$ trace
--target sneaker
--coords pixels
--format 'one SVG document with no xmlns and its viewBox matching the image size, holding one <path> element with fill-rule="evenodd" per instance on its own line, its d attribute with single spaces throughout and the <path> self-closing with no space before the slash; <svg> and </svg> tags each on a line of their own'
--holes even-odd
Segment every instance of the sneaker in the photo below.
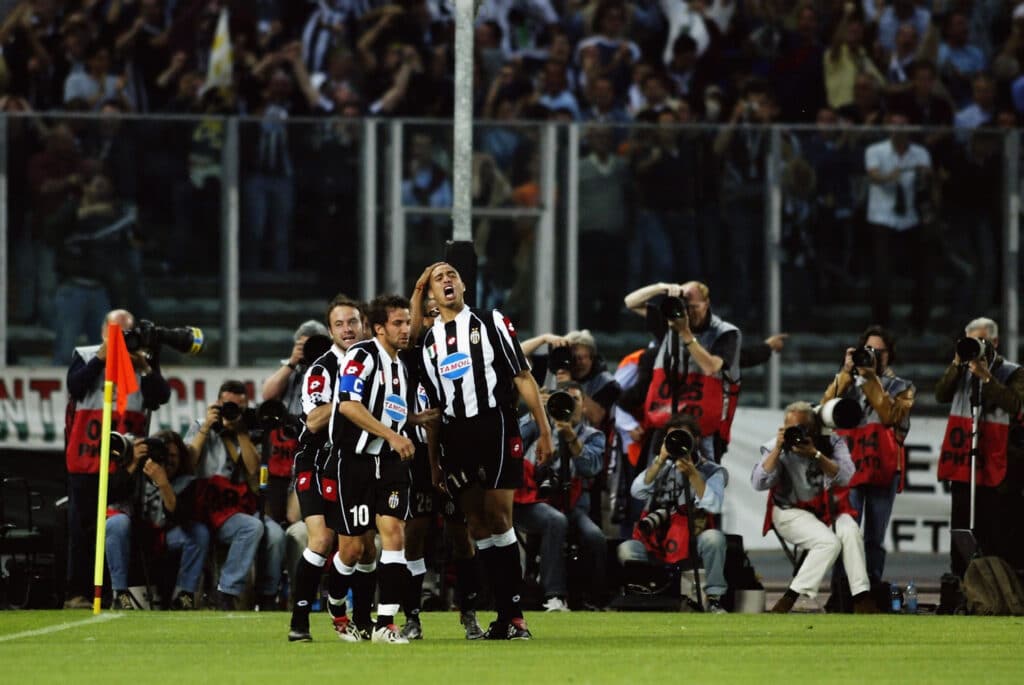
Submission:
<svg viewBox="0 0 1024 685">
<path fill-rule="evenodd" d="M 419 620 L 413 619 L 407 621 L 403 626 L 400 632 L 401 636 L 409 640 L 419 640 L 423 638 L 422 628 Z"/>
<path fill-rule="evenodd" d="M 362 640 L 371 641 L 374 629 L 374 623 L 367 623 L 369 624 L 356 625 L 356 629 L 358 632 Z"/>
<path fill-rule="evenodd" d="M 478 623 L 475 610 L 462 612 L 460 616 L 460 622 L 464 628 L 467 640 L 477 640 L 485 637 L 485 633 Z"/>
<path fill-rule="evenodd" d="M 341 616 L 333 618 L 333 623 L 335 631 L 339 639 L 346 642 L 358 642 L 364 639 L 358 629 L 348 616 Z"/>
<path fill-rule="evenodd" d="M 557 596 L 552 596 L 545 601 L 542 606 L 546 612 L 569 612 L 570 610 L 568 606 L 564 600 Z"/>
<path fill-rule="evenodd" d="M 263 612 L 278 611 L 279 609 L 276 596 L 272 595 L 261 595 L 257 601 L 257 610 Z"/>
<path fill-rule="evenodd" d="M 218 597 L 217 606 L 220 611 L 237 611 L 237 602 L 238 598 L 234 595 L 218 591 Z"/>
<path fill-rule="evenodd" d="M 136 609 L 135 602 L 130 592 L 126 591 L 120 591 L 115 594 L 111 608 L 115 610 L 132 610 Z"/>
<path fill-rule="evenodd" d="M 193 593 L 185 592 L 181 592 L 174 599 L 171 604 L 171 610 L 192 610 L 196 608 L 195 598 Z"/>
<path fill-rule="evenodd" d="M 63 605 L 63 609 L 92 609 L 94 603 L 83 595 L 77 595 L 66 600 Z"/>
<path fill-rule="evenodd" d="M 310 632 L 307 630 L 298 630 L 293 628 L 289 630 L 288 637 L 288 642 L 313 642 Z"/>
<path fill-rule="evenodd" d="M 720 604 L 720 597 L 712 596 L 708 595 L 705 607 L 705 612 L 715 614 L 726 614 L 729 612 Z"/>
<path fill-rule="evenodd" d="M 372 643 L 398 644 L 408 644 L 410 641 L 401 635 L 396 625 L 390 623 L 389 625 L 380 627 L 374 629 L 372 635 Z"/>
<path fill-rule="evenodd" d="M 532 635 L 526 625 L 525 619 L 521 618 L 514 618 L 509 624 L 508 631 L 508 635 L 507 639 L 512 640 L 532 640 Z"/>
<path fill-rule="evenodd" d="M 505 640 L 509 639 L 509 624 L 502 621 L 495 621 L 490 624 L 488 629 L 484 632 L 483 639 L 488 640 Z"/>
</svg>

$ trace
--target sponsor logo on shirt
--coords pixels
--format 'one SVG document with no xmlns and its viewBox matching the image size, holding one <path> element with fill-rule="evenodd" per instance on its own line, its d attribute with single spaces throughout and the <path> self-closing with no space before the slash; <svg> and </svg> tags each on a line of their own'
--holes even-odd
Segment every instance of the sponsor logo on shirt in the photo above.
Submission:
<svg viewBox="0 0 1024 685">
<path fill-rule="evenodd" d="M 468 354 L 460 352 L 456 352 L 444 358 L 439 365 L 440 374 L 446 379 L 453 380 L 460 378 L 469 370 L 472 364 L 471 359 Z"/>
<path fill-rule="evenodd" d="M 405 400 L 397 394 L 389 394 L 385 397 L 384 404 L 384 413 L 390 418 L 395 421 L 400 422 L 404 421 L 407 415 L 407 406 Z"/>
<path fill-rule="evenodd" d="M 503 317 L 503 321 L 506 328 L 511 337 L 515 337 L 517 333 L 515 328 L 511 320 L 507 317 Z"/>
<path fill-rule="evenodd" d="M 311 375 L 307 380 L 307 394 L 314 394 L 322 392 L 326 386 L 326 378 L 322 375 Z"/>
</svg>

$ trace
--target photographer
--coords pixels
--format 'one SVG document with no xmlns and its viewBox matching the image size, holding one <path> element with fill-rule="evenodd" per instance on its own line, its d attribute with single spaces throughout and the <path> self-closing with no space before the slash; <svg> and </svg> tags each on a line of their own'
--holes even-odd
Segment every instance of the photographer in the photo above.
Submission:
<svg viewBox="0 0 1024 685">
<path fill-rule="evenodd" d="M 107 352 L 107 324 L 116 323 L 125 333 L 135 328 L 135 320 L 130 312 L 120 309 L 109 312 L 104 319 L 101 345 L 75 348 L 67 377 L 68 405 L 65 415 L 65 453 L 68 478 L 68 576 L 66 608 L 91 608 L 92 584 L 92 561 L 95 555 L 95 526 L 99 485 L 99 467 L 105 368 Z M 117 432 L 141 435 L 148 433 L 148 413 L 170 400 L 170 387 L 161 374 L 158 347 L 152 350 L 140 349 L 130 354 L 141 392 L 128 395 L 126 411 L 122 414 L 113 412 L 112 426 Z"/>
<path fill-rule="evenodd" d="M 305 342 L 312 336 L 323 336 L 327 341 L 328 331 L 323 324 L 315 320 L 308 320 L 299 326 L 294 335 L 294 343 L 289 358 L 282 360 L 280 368 L 264 382 L 261 393 L 264 401 L 275 400 L 282 402 L 287 413 L 293 417 L 302 414 L 302 380 L 311 360 L 304 359 Z M 270 480 L 267 492 L 266 513 L 280 523 L 285 521 L 287 490 L 292 474 L 293 459 L 298 446 L 298 435 L 286 435 L 282 425 L 266 432 L 264 447 L 264 460 L 268 467 Z"/>
<path fill-rule="evenodd" d="M 195 598 L 209 543 L 209 532 L 206 526 L 194 519 L 196 482 L 192 474 L 187 448 L 180 435 L 172 431 L 163 431 L 148 439 L 135 439 L 133 443 L 124 443 L 122 452 L 115 455 L 113 444 L 111 458 L 118 463 L 119 469 L 110 477 L 105 540 L 106 559 L 114 594 L 113 609 L 135 609 L 135 600 L 127 588 L 131 546 L 141 546 L 148 568 L 155 570 L 159 567 L 148 563 L 150 558 L 161 556 L 167 552 L 181 552 L 176 584 L 169 603 L 172 609 L 188 610 L 196 608 Z"/>
<path fill-rule="evenodd" d="M 861 335 L 857 348 L 847 348 L 842 368 L 823 395 L 822 403 L 835 398 L 847 398 L 855 401 L 866 410 L 857 428 L 836 432 L 846 438 L 855 470 L 849 484 L 849 500 L 862 523 L 868 574 L 872 584 L 880 582 L 883 576 L 885 560 L 884 540 L 896 493 L 902 490 L 901 480 L 905 470 L 904 441 L 910 426 L 909 414 L 915 400 L 915 388 L 911 382 L 896 376 L 890 365 L 895 358 L 895 346 L 891 332 L 879 326 L 871 326 Z"/>
<path fill-rule="evenodd" d="M 536 364 L 534 368 L 535 376 L 539 373 L 538 383 L 550 388 L 552 383 L 571 381 L 579 383 L 584 393 L 583 416 L 591 426 L 601 428 L 610 417 L 610 413 L 621 392 L 619 384 L 607 369 L 605 361 L 598 353 L 595 339 L 588 329 L 578 331 L 571 331 L 563 337 L 547 334 L 526 340 L 522 344 L 523 353 L 532 358 L 533 352 L 543 344 L 548 344 L 548 353 L 544 360 L 546 364 Z"/>
<path fill-rule="evenodd" d="M 853 596 L 855 613 L 875 613 L 865 563 L 863 539 L 844 489 L 833 491 L 833 486 L 846 486 L 855 472 L 845 440 L 837 436 L 822 436 L 818 415 L 810 403 L 796 402 L 786 407 L 784 425 L 778 429 L 776 438 L 761 446 L 762 459 L 753 469 L 751 481 L 755 491 L 769 490 L 764 533 L 773 526 L 782 539 L 807 551 L 807 555 L 785 593 L 772 608 L 773 613 L 788 613 L 801 594 L 814 599 L 823 579 L 841 553 Z"/>
<path fill-rule="evenodd" d="M 704 457 L 699 425 L 695 418 L 686 414 L 677 414 L 670 419 L 665 428 L 666 434 L 657 455 L 646 470 L 636 476 L 629 490 L 633 498 L 648 500 L 644 514 L 633 530 L 633 539 L 623 542 L 618 549 L 618 557 L 621 563 L 651 561 L 675 563 L 688 559 L 691 553 L 690 530 L 696 537 L 696 550 L 706 572 L 707 613 L 727 613 L 719 601 L 728 589 L 724 573 L 727 543 L 725 535 L 716 526 L 715 517 L 721 514 L 728 477 L 727 470 Z"/>
<path fill-rule="evenodd" d="M 589 517 L 591 495 L 587 488 L 589 480 L 598 474 L 602 468 L 605 445 L 605 435 L 583 422 L 585 394 L 578 382 L 564 381 L 558 384 L 557 392 L 546 399 L 548 418 L 555 440 L 555 458 L 542 465 L 537 465 L 536 446 L 540 431 L 532 416 L 526 415 L 520 421 L 520 429 L 526 454 L 523 464 L 523 485 L 514 492 L 513 526 L 522 532 L 542 535 L 540 555 L 541 577 L 546 599 L 543 606 L 546 611 L 567 611 L 566 544 L 570 527 L 581 542 L 588 559 L 588 567 L 592 569 L 589 599 L 593 606 L 604 606 L 606 586 L 604 577 L 606 541 L 603 532 Z M 557 404 L 560 392 L 572 399 L 571 407 Z M 563 464 L 562 459 L 568 454 L 569 464 Z M 569 478 L 568 483 L 561 480 L 566 474 Z"/>
<path fill-rule="evenodd" d="M 1023 448 L 1019 439 L 1011 439 L 1011 430 L 1019 431 L 1021 409 L 1024 398 L 1024 374 L 1019 366 L 998 354 L 998 326 L 992 319 L 978 317 L 965 327 L 966 338 L 958 342 L 954 359 L 936 386 L 936 401 L 951 406 L 938 466 L 938 480 L 950 481 L 952 497 L 951 529 L 964 529 L 970 526 L 970 461 L 972 422 L 972 395 L 980 400 L 978 447 L 975 466 L 976 481 L 974 535 L 983 554 L 1001 556 L 1017 570 L 1024 565 L 1021 533 Z M 952 573 L 963 577 L 968 561 L 951 548 Z"/>
<path fill-rule="evenodd" d="M 721 319 L 711 311 L 710 292 L 705 284 L 694 280 L 681 285 L 666 283 L 652 284 L 626 295 L 625 303 L 628 308 L 647 317 L 649 329 L 660 342 L 643 406 L 643 423 L 645 430 L 664 428 L 671 416 L 679 412 L 697 416 L 703 443 L 701 452 L 718 463 L 728 446 L 731 425 L 739 394 L 741 333 L 734 325 Z M 673 388 L 677 391 L 677 406 L 672 408 Z M 678 344 L 672 349 L 673 336 L 668 331 L 676 332 Z M 674 361 L 678 372 L 670 373 Z"/>
<path fill-rule="evenodd" d="M 228 380 L 221 384 L 216 402 L 208 407 L 205 419 L 195 421 L 185 438 L 199 482 L 197 494 L 201 516 L 215 534 L 218 541 L 230 546 L 217 584 L 219 609 L 230 611 L 237 609 L 238 596 L 242 592 L 249 569 L 257 555 L 257 550 L 261 551 L 256 585 L 260 609 L 269 610 L 275 605 L 285 549 L 284 532 L 276 522 L 269 518 L 262 521 L 257 517 L 260 456 L 249 434 L 244 412 L 248 405 L 246 386 L 238 380 Z"/>
</svg>

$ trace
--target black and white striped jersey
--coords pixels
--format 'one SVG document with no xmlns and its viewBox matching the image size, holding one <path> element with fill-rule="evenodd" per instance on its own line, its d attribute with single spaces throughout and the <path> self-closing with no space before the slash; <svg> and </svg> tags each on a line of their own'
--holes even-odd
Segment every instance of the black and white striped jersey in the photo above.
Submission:
<svg viewBox="0 0 1024 685">
<path fill-rule="evenodd" d="M 316 408 L 325 404 L 334 403 L 340 359 L 345 355 L 337 345 L 333 346 L 312 364 L 303 376 L 301 391 L 302 430 L 299 436 L 299 446 L 295 455 L 295 472 L 315 467 L 318 469 L 324 464 L 329 453 L 329 428 L 315 434 L 306 427 L 305 419 L 307 415 Z"/>
<path fill-rule="evenodd" d="M 410 411 L 415 402 L 407 368 L 399 357 L 392 360 L 379 341 L 375 338 L 352 345 L 341 362 L 338 380 L 338 401 L 360 401 L 376 419 L 396 432 L 402 433 Z M 342 455 L 361 453 L 377 455 L 388 449 L 385 440 L 338 416 L 340 429 L 336 429 L 336 445 Z"/>
<path fill-rule="evenodd" d="M 409 374 L 410 382 L 414 389 L 414 396 L 415 402 L 410 408 L 410 413 L 414 415 L 425 411 L 435 405 L 431 401 L 425 386 L 428 382 L 426 378 L 423 363 L 422 345 L 416 345 L 410 349 L 400 351 L 399 355 L 405 364 Z M 418 425 L 407 424 L 407 436 L 416 443 L 427 444 L 427 436 L 425 427 Z"/>
<path fill-rule="evenodd" d="M 514 406 L 516 394 L 513 377 L 529 367 L 518 340 L 516 330 L 511 321 L 496 310 L 485 312 L 467 306 L 452 321 L 445 323 L 439 316 L 425 337 L 423 351 L 425 386 L 448 418 L 470 418 L 494 408 Z"/>
</svg>

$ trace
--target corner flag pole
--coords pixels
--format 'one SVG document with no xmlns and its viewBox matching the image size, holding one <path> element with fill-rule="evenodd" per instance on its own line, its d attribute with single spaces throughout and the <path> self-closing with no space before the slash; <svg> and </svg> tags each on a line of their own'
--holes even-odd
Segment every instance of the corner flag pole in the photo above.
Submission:
<svg viewBox="0 0 1024 685">
<path fill-rule="evenodd" d="M 109 471 L 110 437 L 112 422 L 112 406 L 114 382 L 110 380 L 108 376 L 104 383 L 104 394 L 102 420 L 98 499 L 96 525 L 96 545 L 95 556 L 93 614 L 99 614 L 101 610 L 101 598 L 105 557 L 105 528 Z"/>
</svg>

